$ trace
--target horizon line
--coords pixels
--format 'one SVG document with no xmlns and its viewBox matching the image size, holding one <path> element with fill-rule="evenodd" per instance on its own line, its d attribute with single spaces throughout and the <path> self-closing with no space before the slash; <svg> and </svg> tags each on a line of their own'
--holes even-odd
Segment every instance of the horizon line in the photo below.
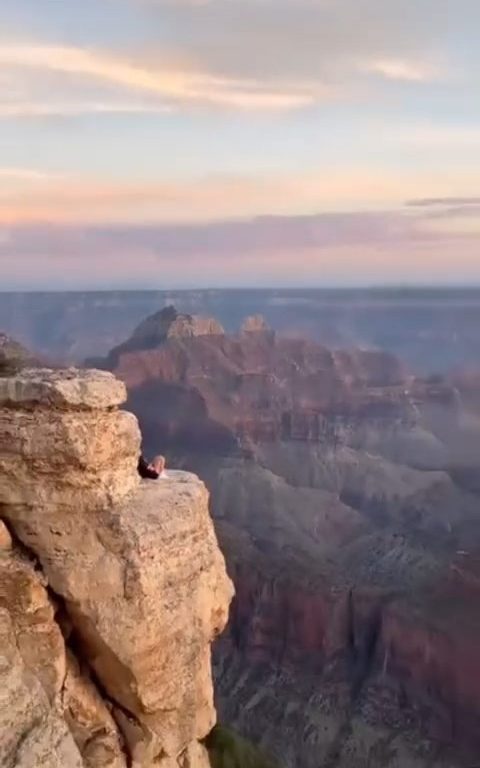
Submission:
<svg viewBox="0 0 480 768">
<path fill-rule="evenodd" d="M 216 292 L 282 292 L 286 291 L 297 292 L 333 292 L 348 291 L 352 292 L 367 291 L 373 292 L 392 291 L 398 292 L 405 291 L 429 291 L 433 292 L 448 291 L 476 292 L 480 290 L 480 282 L 472 284 L 456 283 L 393 283 L 371 284 L 352 284 L 346 285 L 336 284 L 311 286 L 313 285 L 251 286 L 247 285 L 235 286 L 194 286 L 186 287 L 176 286 L 154 288 L 150 287 L 93 287 L 77 288 L 61 287 L 33 288 L 0 288 L 0 295 L 15 294 L 40 294 L 57 293 L 61 294 L 96 293 L 166 293 L 174 292 L 183 293 L 199 292 L 203 293 Z"/>
</svg>

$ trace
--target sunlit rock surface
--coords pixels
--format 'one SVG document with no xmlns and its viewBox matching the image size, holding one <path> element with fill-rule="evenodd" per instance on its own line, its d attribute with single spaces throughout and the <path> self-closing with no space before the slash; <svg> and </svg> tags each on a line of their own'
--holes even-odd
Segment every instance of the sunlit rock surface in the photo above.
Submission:
<svg viewBox="0 0 480 768">
<path fill-rule="evenodd" d="M 2 669 L 8 678 L 0 707 L 2 766 L 87 766 L 91 768 L 121 768 L 125 765 L 202 768 L 206 754 L 199 743 L 208 733 L 216 721 L 210 667 L 210 644 L 225 626 L 232 589 L 210 520 L 206 487 L 192 474 L 170 471 L 167 479 L 140 482 L 136 468 L 141 443 L 136 417 L 117 408 L 125 398 L 124 385 L 105 372 L 29 370 L 0 381 L 0 514 L 15 540 L 2 525 L 0 543 L 0 605 L 6 653 Z"/>
</svg>

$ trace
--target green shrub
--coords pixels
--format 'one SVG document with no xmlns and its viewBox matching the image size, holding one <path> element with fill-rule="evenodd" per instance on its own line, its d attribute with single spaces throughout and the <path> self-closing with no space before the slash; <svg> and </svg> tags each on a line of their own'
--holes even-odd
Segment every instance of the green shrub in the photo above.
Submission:
<svg viewBox="0 0 480 768">
<path fill-rule="evenodd" d="M 269 759 L 255 746 L 226 727 L 217 725 L 206 739 L 206 745 L 209 752 L 212 768 L 279 768 Z"/>
</svg>

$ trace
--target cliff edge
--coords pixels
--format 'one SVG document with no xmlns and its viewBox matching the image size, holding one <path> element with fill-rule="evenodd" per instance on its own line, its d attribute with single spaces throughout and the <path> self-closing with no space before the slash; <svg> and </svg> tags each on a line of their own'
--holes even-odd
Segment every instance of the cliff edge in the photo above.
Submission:
<svg viewBox="0 0 480 768">
<path fill-rule="evenodd" d="M 170 471 L 168 480 L 141 482 L 135 471 L 141 440 L 135 416 L 119 409 L 126 395 L 124 386 L 109 373 L 94 371 L 56 371 L 31 369 L 0 380 L 0 732 L 0 766 L 7 768 L 127 768 L 177 768 L 204 768 L 209 762 L 201 741 L 215 724 L 210 658 L 210 642 L 225 627 L 232 590 L 208 511 L 208 492 L 195 475 Z"/>
</svg>

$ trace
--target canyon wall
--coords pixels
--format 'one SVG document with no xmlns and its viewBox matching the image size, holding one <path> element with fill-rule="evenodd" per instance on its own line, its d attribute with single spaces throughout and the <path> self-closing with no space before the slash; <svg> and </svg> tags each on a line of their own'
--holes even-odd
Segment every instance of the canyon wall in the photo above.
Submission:
<svg viewBox="0 0 480 768">
<path fill-rule="evenodd" d="M 232 590 L 209 515 L 207 489 L 194 475 L 176 471 L 160 481 L 140 481 L 136 469 L 140 447 L 140 434 L 135 416 L 120 409 L 126 395 L 124 385 L 106 372 L 27 369 L 0 381 L 0 765 L 5 768 L 151 768 L 203 768 L 209 761 L 202 743 L 216 721 L 211 673 L 211 642 L 225 627 Z"/>
<path fill-rule="evenodd" d="M 102 362 L 128 384 L 130 408 L 139 416 L 148 451 L 164 451 L 203 478 L 210 489 L 216 528 L 236 590 L 228 631 L 217 644 L 215 654 L 216 689 L 222 719 L 270 750 L 289 768 L 456 768 L 470 765 L 480 746 L 480 677 L 474 649 L 480 640 L 475 562 L 480 548 L 479 500 L 458 477 L 457 465 L 464 436 L 465 411 L 458 390 L 442 378 L 418 379 L 391 355 L 373 350 L 334 351 L 304 339 L 284 338 L 270 331 L 259 317 L 248 321 L 237 334 L 208 333 L 209 323 L 190 317 L 180 324 L 171 309 L 153 317 Z M 197 327 L 200 332 L 183 334 L 182 327 Z M 174 320 L 177 332 L 167 332 Z"/>
<path fill-rule="evenodd" d="M 215 316 L 229 333 L 234 333 L 246 316 L 261 313 L 272 327 L 283 334 L 309 338 L 325 345 L 349 349 L 355 346 L 378 348 L 392 352 L 408 362 L 416 371 L 428 374 L 466 366 L 480 367 L 480 341 L 477 330 L 480 323 L 480 291 L 476 288 L 398 288 L 333 289 L 198 289 L 178 291 L 113 291 L 29 293 L 3 293 L 0 305 L 0 327 L 47 359 L 78 363 L 88 356 L 103 355 L 130 335 L 143 318 L 170 304 L 174 304 L 182 313 Z"/>
</svg>

